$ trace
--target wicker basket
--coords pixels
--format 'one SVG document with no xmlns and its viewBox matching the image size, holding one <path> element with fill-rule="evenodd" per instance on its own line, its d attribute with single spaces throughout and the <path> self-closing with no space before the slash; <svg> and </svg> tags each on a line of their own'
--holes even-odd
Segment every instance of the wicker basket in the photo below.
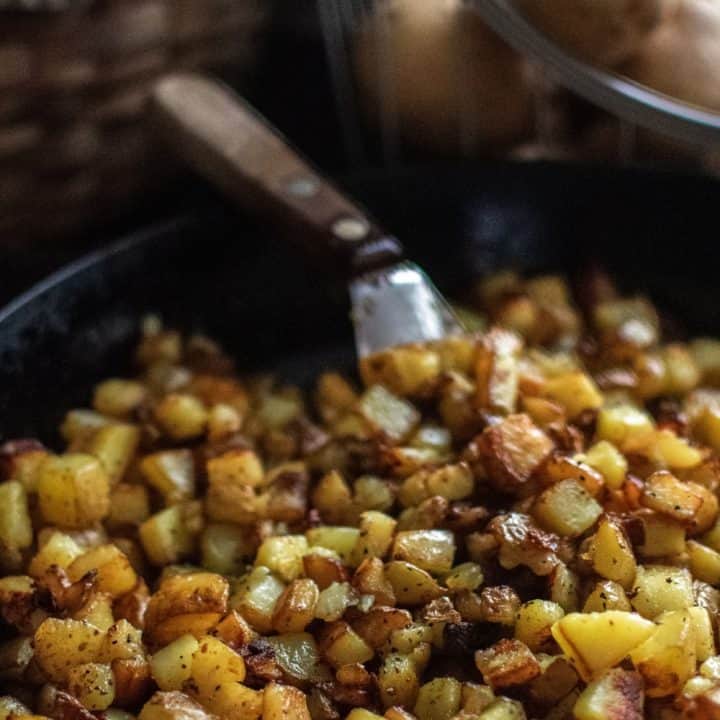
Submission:
<svg viewBox="0 0 720 720">
<path fill-rule="evenodd" d="M 253 65 L 269 0 L 97 0 L 88 7 L 77 6 L 59 13 L 0 12 L 1 35 L 0 40 L 0 246 L 21 243 L 29 237 L 57 237 L 115 213 L 167 177 L 169 166 L 160 159 L 143 121 L 145 100 L 153 81 L 165 71 L 183 69 L 213 70 L 241 87 Z"/>
</svg>

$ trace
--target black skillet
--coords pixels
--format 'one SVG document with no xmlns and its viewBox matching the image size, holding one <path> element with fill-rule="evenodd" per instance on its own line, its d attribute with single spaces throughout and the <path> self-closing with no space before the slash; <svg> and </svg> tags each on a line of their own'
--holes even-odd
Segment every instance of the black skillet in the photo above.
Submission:
<svg viewBox="0 0 720 720">
<path fill-rule="evenodd" d="M 131 350 L 142 314 L 159 311 L 168 324 L 186 330 L 201 330 L 222 341 L 237 359 L 240 368 L 276 370 L 292 380 L 307 381 L 325 366 L 353 367 L 351 331 L 342 279 L 338 284 L 311 269 L 282 245 L 273 243 L 271 231 L 231 214 L 219 200 L 215 206 L 192 210 L 187 217 L 144 230 L 74 264 L 34 288 L 0 312 L 0 439 L 33 435 L 52 443 L 64 409 L 87 403 L 91 386 L 101 377 L 131 371 Z M 371 174 L 346 181 L 346 188 L 407 241 L 408 249 L 448 294 L 461 291 L 478 275 L 509 265 L 531 272 L 551 270 L 575 274 L 590 260 L 602 261 L 626 289 L 643 289 L 682 320 L 690 331 L 720 332 L 719 248 L 715 238 L 720 198 L 720 183 L 709 178 L 643 171 L 574 167 L 549 164 L 489 164 L 465 169 L 430 168 Z"/>
</svg>

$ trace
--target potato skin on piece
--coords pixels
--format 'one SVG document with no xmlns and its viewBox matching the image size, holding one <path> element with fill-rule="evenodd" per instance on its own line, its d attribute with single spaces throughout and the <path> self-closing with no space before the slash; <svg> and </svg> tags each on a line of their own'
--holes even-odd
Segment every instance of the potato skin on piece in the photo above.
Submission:
<svg viewBox="0 0 720 720">
<path fill-rule="evenodd" d="M 525 414 L 516 414 L 507 417 L 495 425 L 488 426 L 475 441 L 480 459 L 486 469 L 488 480 L 497 490 L 513 494 L 521 494 L 534 473 L 553 450 L 554 445 L 551 439 Z"/>
</svg>

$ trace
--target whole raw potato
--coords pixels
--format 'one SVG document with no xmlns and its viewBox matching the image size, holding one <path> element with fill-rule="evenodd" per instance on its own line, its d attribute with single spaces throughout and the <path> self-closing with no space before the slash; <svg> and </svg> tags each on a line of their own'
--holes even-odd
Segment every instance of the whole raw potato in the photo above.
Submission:
<svg viewBox="0 0 720 720">
<path fill-rule="evenodd" d="M 631 60 L 623 69 L 628 76 L 666 94 L 700 106 L 720 111 L 720 0 L 681 0 L 676 9 L 648 39 L 639 55 Z"/>
<path fill-rule="evenodd" d="M 666 0 L 518 0 L 519 5 L 536 25 L 557 42 L 578 56 L 598 65 L 615 66 L 625 61 L 637 52 L 648 35 L 660 22 Z"/>
<path fill-rule="evenodd" d="M 524 61 L 484 25 L 477 15 L 458 0 L 387 0 L 366 22 L 357 35 L 355 50 L 356 78 L 366 113 L 374 124 L 381 124 L 383 115 L 396 119 L 403 138 L 431 149 L 450 152 L 510 144 L 528 134 L 531 126 L 532 102 Z"/>
</svg>

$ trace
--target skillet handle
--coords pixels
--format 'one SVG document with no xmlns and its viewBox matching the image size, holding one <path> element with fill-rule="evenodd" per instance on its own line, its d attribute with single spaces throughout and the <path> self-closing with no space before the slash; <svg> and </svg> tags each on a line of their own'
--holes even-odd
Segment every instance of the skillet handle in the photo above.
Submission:
<svg viewBox="0 0 720 720">
<path fill-rule="evenodd" d="M 385 234 L 365 212 L 347 198 L 293 149 L 282 135 L 250 105 L 220 82 L 195 74 L 172 74 L 156 83 L 152 96 L 152 118 L 162 135 L 172 142 L 180 156 L 195 170 L 231 197 L 243 208 L 250 211 L 263 211 L 294 226 L 303 225 L 300 239 L 309 241 L 307 248 L 345 262 L 357 273 L 402 259 L 402 248 L 397 240 Z"/>
</svg>

